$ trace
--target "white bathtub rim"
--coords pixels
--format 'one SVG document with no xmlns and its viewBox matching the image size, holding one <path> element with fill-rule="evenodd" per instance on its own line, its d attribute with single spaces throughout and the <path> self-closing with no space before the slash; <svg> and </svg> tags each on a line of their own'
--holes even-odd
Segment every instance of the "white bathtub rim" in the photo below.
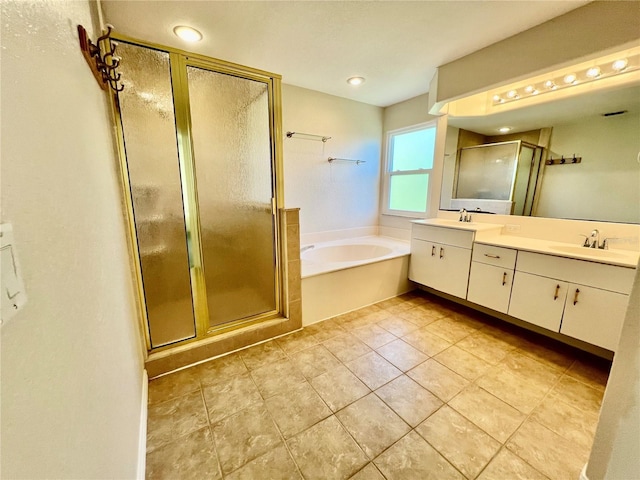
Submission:
<svg viewBox="0 0 640 480">
<path fill-rule="evenodd" d="M 307 245 L 302 245 L 301 248 L 312 245 L 316 248 L 335 246 L 367 244 L 368 245 L 379 245 L 391 248 L 391 253 L 383 256 L 364 260 L 345 262 L 317 263 L 302 259 L 302 279 L 369 264 L 377 263 L 409 255 L 410 253 L 410 242 L 405 241 L 390 237 L 376 236 L 366 236 L 346 239 L 315 243 Z"/>
</svg>

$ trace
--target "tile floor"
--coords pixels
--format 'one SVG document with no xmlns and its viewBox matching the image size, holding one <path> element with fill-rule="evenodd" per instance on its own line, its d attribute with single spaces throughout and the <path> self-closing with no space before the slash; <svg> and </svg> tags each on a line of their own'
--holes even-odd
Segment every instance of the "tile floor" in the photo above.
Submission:
<svg viewBox="0 0 640 480">
<path fill-rule="evenodd" d="M 286 336 L 149 382 L 147 478 L 182 479 L 407 479 L 524 479 L 575 480 L 588 458 L 610 363 L 425 293 L 416 291 L 309 327 Z"/>
</svg>

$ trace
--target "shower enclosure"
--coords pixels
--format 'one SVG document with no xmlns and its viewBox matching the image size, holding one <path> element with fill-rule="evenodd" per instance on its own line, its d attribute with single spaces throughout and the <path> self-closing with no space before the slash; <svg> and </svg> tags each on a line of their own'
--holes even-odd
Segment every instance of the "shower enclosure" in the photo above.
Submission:
<svg viewBox="0 0 640 480">
<path fill-rule="evenodd" d="M 125 88 L 118 96 L 116 110 L 127 193 L 132 221 L 131 232 L 136 241 L 137 270 L 146 326 L 147 342 L 150 350 L 202 338 L 281 315 L 283 302 L 281 285 L 277 174 L 280 169 L 279 121 L 280 109 L 280 78 L 272 74 L 168 48 L 119 37 L 118 53 L 122 59 L 120 67 Z"/>
<path fill-rule="evenodd" d="M 456 166 L 454 189 L 451 204 L 469 209 L 475 203 L 485 205 L 484 209 L 491 209 L 487 205 L 494 205 L 497 213 L 520 215 L 531 215 L 534 204 L 534 200 L 543 148 L 520 141 L 505 142 L 479 145 L 460 149 Z"/>
</svg>

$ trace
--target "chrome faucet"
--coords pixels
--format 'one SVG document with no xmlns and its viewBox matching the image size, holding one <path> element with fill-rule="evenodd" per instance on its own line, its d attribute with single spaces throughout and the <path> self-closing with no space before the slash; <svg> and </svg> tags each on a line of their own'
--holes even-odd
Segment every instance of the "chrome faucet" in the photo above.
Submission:
<svg viewBox="0 0 640 480">
<path fill-rule="evenodd" d="M 589 248 L 600 248 L 599 237 L 600 239 L 599 234 L 600 236 L 599 230 L 595 229 L 591 232 L 590 239 L 590 243 Z"/>
<path fill-rule="evenodd" d="M 598 229 L 594 229 L 589 236 L 582 234 L 584 235 L 580 235 L 586 238 L 582 246 L 588 248 L 608 250 L 609 248 L 609 240 L 616 240 L 616 238 L 609 237 L 605 237 L 600 244 L 600 233 Z"/>
<path fill-rule="evenodd" d="M 309 245 L 300 248 L 300 253 L 302 253 L 307 250 L 313 249 L 316 246 L 314 245 Z"/>
</svg>

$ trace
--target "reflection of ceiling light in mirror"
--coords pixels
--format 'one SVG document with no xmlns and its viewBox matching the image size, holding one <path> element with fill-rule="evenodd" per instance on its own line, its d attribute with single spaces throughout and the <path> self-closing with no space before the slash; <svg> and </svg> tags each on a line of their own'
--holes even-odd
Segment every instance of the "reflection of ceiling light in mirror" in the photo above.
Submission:
<svg viewBox="0 0 640 480">
<path fill-rule="evenodd" d="M 499 127 L 499 132 L 502 133 L 506 133 L 510 131 L 512 129 L 509 127 L 501 127 L 500 129 Z"/>
<path fill-rule="evenodd" d="M 501 97 L 497 94 L 493 96 L 493 101 L 495 102 L 499 102 L 501 99 Z"/>
<path fill-rule="evenodd" d="M 549 89 L 552 89 L 556 87 L 555 83 L 551 80 L 548 80 L 544 82 L 544 86 Z"/>
<path fill-rule="evenodd" d="M 594 79 L 599 77 L 601 73 L 601 71 L 599 67 L 591 67 L 593 68 L 589 68 L 586 72 L 586 76 L 589 78 Z"/>
<path fill-rule="evenodd" d="M 187 26 L 176 26 L 173 30 L 174 34 L 183 40 L 189 42 L 196 42 L 202 40 L 203 36 L 199 31 L 191 27 Z"/>
<path fill-rule="evenodd" d="M 513 90 L 509 90 L 511 91 L 507 92 L 507 97 L 510 98 L 516 98 L 517 96 L 517 91 Z"/>
<path fill-rule="evenodd" d="M 627 67 L 628 63 L 628 59 L 620 59 L 613 62 L 612 65 L 613 70 L 617 71 L 618 72 L 623 70 Z"/>
<path fill-rule="evenodd" d="M 152 99 L 153 98 L 153 94 L 149 92 L 144 91 L 138 93 L 138 96 L 144 100 L 148 101 Z"/>
<path fill-rule="evenodd" d="M 350 77 L 347 81 L 350 85 L 357 86 L 362 84 L 366 80 L 362 77 Z"/>
<path fill-rule="evenodd" d="M 566 75 L 563 80 L 565 84 L 572 84 L 577 81 L 576 80 L 577 76 L 573 73 L 570 74 Z"/>
<path fill-rule="evenodd" d="M 534 87 L 531 85 L 529 85 L 525 87 L 524 91 L 527 93 L 532 93 L 534 91 Z"/>
</svg>

